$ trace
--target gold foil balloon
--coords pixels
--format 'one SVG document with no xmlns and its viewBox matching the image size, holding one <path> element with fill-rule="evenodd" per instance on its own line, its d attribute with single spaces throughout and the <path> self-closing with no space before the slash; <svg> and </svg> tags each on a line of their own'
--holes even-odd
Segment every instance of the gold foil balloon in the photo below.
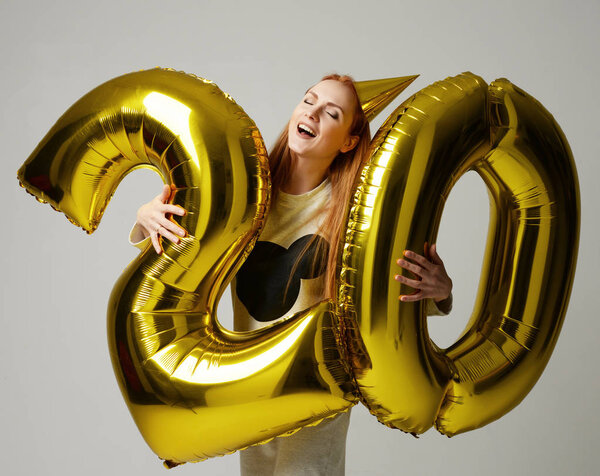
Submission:
<svg viewBox="0 0 600 476">
<path fill-rule="evenodd" d="M 568 143 L 552 116 L 534 99 L 503 78 L 489 85 L 470 72 L 430 85 L 403 103 L 384 123 L 373 140 L 371 160 L 364 170 L 350 209 L 346 237 L 341 254 L 338 306 L 344 325 L 348 352 L 362 400 L 381 423 L 417 434 L 435 424 L 439 431 L 449 436 L 485 425 L 506 413 L 523 399 L 542 373 L 555 344 L 564 317 L 573 280 L 577 252 L 580 214 L 577 176 Z M 488 187 L 491 205 L 490 227 L 478 296 L 469 322 L 456 344 L 442 351 L 428 337 L 422 302 L 402 304 L 397 296 L 406 293 L 394 279 L 396 258 L 406 249 L 419 249 L 425 241 L 434 243 L 445 200 L 455 182 L 468 170 L 477 170 Z"/>
<path fill-rule="evenodd" d="M 332 306 L 327 302 L 265 329 L 246 333 L 233 333 L 221 327 L 214 314 L 221 294 L 249 252 L 262 226 L 269 201 L 270 185 L 265 147 L 257 128 L 238 105 L 211 82 L 179 72 L 158 69 L 128 74 L 106 82 L 80 99 L 57 122 L 18 172 L 19 181 L 35 196 L 64 212 L 71 221 L 91 232 L 96 228 L 107 204 L 122 178 L 137 167 L 154 168 L 173 188 L 171 202 L 188 210 L 184 217 L 172 217 L 190 233 L 178 245 L 163 241 L 164 252 L 158 256 L 150 246 L 129 265 L 113 288 L 108 311 L 108 333 L 111 358 L 123 394 L 137 426 L 152 450 L 171 465 L 227 453 L 292 432 L 348 409 L 355 401 L 346 364 L 340 357 Z"/>
<path fill-rule="evenodd" d="M 574 163 L 566 140 L 553 118 L 538 102 L 503 78 L 489 85 L 470 72 L 438 82 L 415 94 L 392 113 L 373 139 L 371 160 L 364 170 L 350 206 L 345 237 L 340 250 L 337 304 L 327 301 L 261 330 L 241 333 L 221 328 L 214 313 L 222 292 L 249 253 L 267 214 L 270 189 L 265 147 L 255 125 L 235 102 L 209 81 L 176 71 L 156 69 L 120 76 L 89 92 L 62 116 L 18 172 L 19 180 L 33 195 L 65 213 L 71 221 L 92 233 L 121 179 L 136 167 L 154 168 L 173 189 L 170 202 L 188 210 L 185 216 L 171 218 L 190 232 L 178 245 L 163 240 L 164 252 L 158 256 L 150 246 L 129 265 L 114 287 L 108 310 L 109 348 L 115 372 L 129 409 L 148 444 L 169 466 L 231 452 L 287 434 L 348 409 L 359 397 L 383 424 L 417 434 L 434 425 L 448 436 L 492 422 L 518 404 L 536 382 L 551 355 L 566 309 L 574 275 L 579 229 L 579 194 Z M 445 199 L 456 182 L 467 170 L 477 170 L 489 188 L 491 207 L 490 227 L 479 292 L 469 324 L 455 345 L 441 350 L 428 337 L 422 303 L 400 303 L 398 295 L 406 293 L 394 279 L 396 258 L 406 249 L 418 249 L 435 238 Z M 372 118 L 417 76 L 356 83 L 365 112 Z"/>
</svg>

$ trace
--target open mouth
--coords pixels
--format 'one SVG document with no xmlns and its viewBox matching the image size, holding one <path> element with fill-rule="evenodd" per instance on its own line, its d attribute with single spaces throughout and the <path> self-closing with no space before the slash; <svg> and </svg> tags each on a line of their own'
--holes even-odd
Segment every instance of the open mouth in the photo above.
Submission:
<svg viewBox="0 0 600 476">
<path fill-rule="evenodd" d="M 307 137 L 316 137 L 316 133 L 310 128 L 304 124 L 300 124 L 296 127 L 300 135 Z"/>
</svg>

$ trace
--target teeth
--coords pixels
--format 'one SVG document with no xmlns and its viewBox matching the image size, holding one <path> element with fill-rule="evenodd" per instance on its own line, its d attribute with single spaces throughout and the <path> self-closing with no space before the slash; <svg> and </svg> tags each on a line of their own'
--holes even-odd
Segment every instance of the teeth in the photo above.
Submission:
<svg viewBox="0 0 600 476">
<path fill-rule="evenodd" d="M 303 130 L 310 134 L 313 137 L 317 136 L 316 135 L 314 131 L 307 126 L 303 124 L 299 124 L 298 128 L 301 130 Z"/>
</svg>

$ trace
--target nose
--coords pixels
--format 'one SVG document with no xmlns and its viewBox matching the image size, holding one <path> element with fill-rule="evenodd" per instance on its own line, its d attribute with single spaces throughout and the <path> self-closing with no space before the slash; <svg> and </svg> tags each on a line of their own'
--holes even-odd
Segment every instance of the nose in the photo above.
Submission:
<svg viewBox="0 0 600 476">
<path fill-rule="evenodd" d="M 309 106 L 306 111 L 305 115 L 311 119 L 316 122 L 318 122 L 319 118 L 319 116 L 317 112 L 318 110 L 318 106 L 316 105 L 309 105 Z"/>
</svg>

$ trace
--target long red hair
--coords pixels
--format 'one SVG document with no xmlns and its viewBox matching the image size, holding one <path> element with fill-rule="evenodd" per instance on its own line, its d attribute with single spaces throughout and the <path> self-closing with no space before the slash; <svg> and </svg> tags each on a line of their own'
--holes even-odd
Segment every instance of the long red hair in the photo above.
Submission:
<svg viewBox="0 0 600 476">
<path fill-rule="evenodd" d="M 324 76 L 321 80 L 335 80 L 341 82 L 352 90 L 356 99 L 353 114 L 353 119 L 350 129 L 350 135 L 360 137 L 357 145 L 349 151 L 337 155 L 331 164 L 327 172 L 332 188 L 329 207 L 324 211 L 325 215 L 321 225 L 318 231 L 307 245 L 302 253 L 306 252 L 311 244 L 317 239 L 317 234 L 325 237 L 329 243 L 329 250 L 326 256 L 326 273 L 324 297 L 332 299 L 335 295 L 335 287 L 337 252 L 345 221 L 345 215 L 355 183 L 368 157 L 368 152 L 371 138 L 369 124 L 363 110 L 352 78 L 347 75 L 332 74 Z M 291 175 L 293 158 L 288 145 L 288 123 L 274 144 L 269 154 L 272 188 L 272 198 L 275 200 L 281 187 L 287 182 Z M 323 264 L 314 262 L 313 266 L 319 266 Z M 316 257 L 321 254 L 315 253 Z M 300 261 L 301 255 L 296 262 Z"/>
</svg>

